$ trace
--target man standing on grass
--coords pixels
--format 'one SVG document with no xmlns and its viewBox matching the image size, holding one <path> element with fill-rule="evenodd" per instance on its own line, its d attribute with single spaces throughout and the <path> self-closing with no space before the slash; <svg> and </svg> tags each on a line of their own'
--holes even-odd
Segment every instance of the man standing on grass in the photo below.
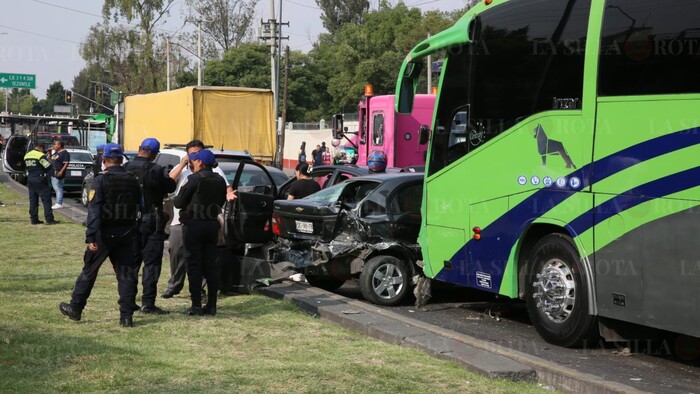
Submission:
<svg viewBox="0 0 700 394">
<path fill-rule="evenodd" d="M 29 152 L 24 157 L 25 166 L 27 175 L 27 186 L 29 197 L 29 211 L 31 223 L 33 225 L 44 223 L 38 219 L 38 207 L 39 199 L 41 199 L 44 210 L 44 215 L 47 225 L 51 225 L 59 223 L 54 218 L 51 203 L 51 193 L 47 177 L 49 173 L 51 165 L 45 155 L 45 148 L 43 144 L 38 144 Z"/>
<path fill-rule="evenodd" d="M 168 238 L 171 274 L 166 291 L 162 295 L 163 298 L 171 298 L 180 293 L 184 286 L 186 268 L 184 254 L 184 249 L 182 227 L 180 220 L 180 210 L 174 206 L 170 230 L 170 234 Z M 181 188 L 186 184 L 188 176 L 192 174 L 192 164 L 189 160 L 189 155 L 196 153 L 206 148 L 204 144 L 201 140 L 192 140 L 186 144 L 186 155 L 182 158 L 181 162 L 170 171 L 169 176 L 178 183 L 175 193 L 178 194 Z M 236 193 L 228 182 L 225 173 L 218 166 L 212 170 L 220 175 L 226 183 L 226 197 L 227 201 L 233 201 L 236 197 Z M 206 297 L 204 290 L 202 292 L 202 299 Z M 202 283 L 203 290 L 205 283 Z"/>
<path fill-rule="evenodd" d="M 54 144 L 54 151 L 51 157 L 54 173 L 51 178 L 51 182 L 56 195 L 56 204 L 52 206 L 52 209 L 59 209 L 63 208 L 64 180 L 66 172 L 70 159 L 70 155 L 64 148 L 64 142 L 61 140 L 56 140 Z"/>
<path fill-rule="evenodd" d="M 133 313 L 137 309 L 136 302 L 138 265 L 134 263 L 136 226 L 141 206 L 141 191 L 136 177 L 130 174 L 122 167 L 123 153 L 119 145 L 111 143 L 105 145 L 104 160 L 106 170 L 95 177 L 89 197 L 86 237 L 87 248 L 84 257 L 84 266 L 75 283 L 70 303 L 60 302 L 59 307 L 60 312 L 75 321 L 79 321 L 95 283 L 99 269 L 108 256 L 116 274 L 118 285 L 120 318 L 119 323 L 122 327 L 133 327 Z"/>
<path fill-rule="evenodd" d="M 180 190 L 173 202 L 175 207 L 180 209 L 180 218 L 183 228 L 184 255 L 187 269 L 191 301 L 191 306 L 186 313 L 191 316 L 197 316 L 205 314 L 212 315 L 216 314 L 218 283 L 218 271 L 216 267 L 216 247 L 220 226 L 218 220 L 218 216 L 226 199 L 226 184 L 223 178 L 211 169 L 217 166 L 214 154 L 210 151 L 205 149 L 189 155 L 189 160 L 192 164 L 192 174 L 188 176 L 187 182 Z M 209 290 L 206 306 L 202 307 L 201 286 L 203 276 L 206 280 Z"/>
<path fill-rule="evenodd" d="M 157 285 L 161 272 L 164 248 L 166 219 L 163 209 L 163 198 L 176 190 L 176 182 L 166 174 L 164 168 L 153 162 L 159 152 L 160 144 L 156 138 L 146 138 L 139 147 L 138 156 L 125 165 L 125 169 L 136 176 L 142 189 L 144 204 L 138 234 L 136 238 L 137 249 L 134 257 L 137 265 L 143 264 L 142 282 L 143 288 L 141 313 L 150 314 L 167 314 L 168 312 L 155 305 L 157 294 Z"/>
</svg>

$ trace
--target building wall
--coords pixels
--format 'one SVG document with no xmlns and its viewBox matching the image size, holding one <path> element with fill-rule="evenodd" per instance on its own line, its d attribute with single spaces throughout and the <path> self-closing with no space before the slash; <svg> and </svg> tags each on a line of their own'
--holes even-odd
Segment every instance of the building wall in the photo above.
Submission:
<svg viewBox="0 0 700 394">
<path fill-rule="evenodd" d="M 293 130 L 293 124 L 287 124 L 285 131 L 285 139 L 283 157 L 283 168 L 294 169 L 298 162 L 299 150 L 302 142 L 306 141 L 306 150 L 307 162 L 310 163 L 312 159 L 311 154 L 312 150 L 323 142 L 325 142 L 327 147 L 331 148 L 331 154 L 333 154 L 332 139 L 332 131 L 329 124 L 325 127 L 317 130 Z M 348 130 L 353 131 L 358 129 L 358 122 L 345 122 L 344 125 Z M 345 140 L 340 144 L 345 146 Z M 322 122 L 321 126 L 326 126 Z"/>
</svg>

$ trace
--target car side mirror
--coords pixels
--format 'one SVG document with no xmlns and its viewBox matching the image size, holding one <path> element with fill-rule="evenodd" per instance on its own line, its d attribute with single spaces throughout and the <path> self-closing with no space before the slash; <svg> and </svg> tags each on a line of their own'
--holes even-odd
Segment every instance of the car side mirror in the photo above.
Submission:
<svg viewBox="0 0 700 394">
<path fill-rule="evenodd" d="M 424 145 L 428 143 L 430 135 L 430 130 L 428 126 L 426 125 L 421 125 L 419 131 L 419 143 L 420 145 Z"/>
</svg>

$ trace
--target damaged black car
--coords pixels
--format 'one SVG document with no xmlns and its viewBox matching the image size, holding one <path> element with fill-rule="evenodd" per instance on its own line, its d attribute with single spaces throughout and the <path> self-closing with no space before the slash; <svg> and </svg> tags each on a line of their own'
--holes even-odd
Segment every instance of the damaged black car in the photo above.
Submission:
<svg viewBox="0 0 700 394">
<path fill-rule="evenodd" d="M 417 239 L 421 221 L 421 205 L 423 185 L 423 175 L 419 173 L 395 173 L 359 177 L 322 190 L 301 200 L 275 200 L 272 221 L 272 230 L 278 237 L 278 243 L 271 251 L 271 259 L 277 261 L 288 261 L 303 273 L 310 284 L 329 290 L 336 290 L 348 279 L 359 278 L 360 291 L 365 299 L 378 305 L 397 305 L 412 293 L 413 277 L 417 271 L 415 264 L 421 257 Z"/>
</svg>

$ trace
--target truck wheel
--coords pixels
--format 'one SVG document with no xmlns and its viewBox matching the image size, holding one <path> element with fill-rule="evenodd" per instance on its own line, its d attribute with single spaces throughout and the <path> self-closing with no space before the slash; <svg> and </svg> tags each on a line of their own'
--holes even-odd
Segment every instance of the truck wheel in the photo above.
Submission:
<svg viewBox="0 0 700 394">
<path fill-rule="evenodd" d="M 359 279 L 360 289 L 363 296 L 366 300 L 378 305 L 391 306 L 401 303 L 410 292 L 411 272 L 405 262 L 393 256 L 376 256 L 365 263 Z"/>
<path fill-rule="evenodd" d="M 330 276 L 318 275 L 305 275 L 307 282 L 312 286 L 326 290 L 331 292 L 336 290 L 342 286 L 345 282 L 345 280 L 335 278 Z"/>
<path fill-rule="evenodd" d="M 598 338 L 596 317 L 589 314 L 588 290 L 582 279 L 580 257 L 570 237 L 560 234 L 550 234 L 541 239 L 534 247 L 529 261 L 525 292 L 528 313 L 533 324 L 540 336 L 548 342 L 562 347 L 575 347 L 589 343 Z"/>
<path fill-rule="evenodd" d="M 88 196 L 89 198 L 89 192 L 87 188 L 87 185 L 84 184 L 82 187 L 81 196 L 81 204 L 86 207 L 88 206 L 89 201 Z"/>
</svg>

